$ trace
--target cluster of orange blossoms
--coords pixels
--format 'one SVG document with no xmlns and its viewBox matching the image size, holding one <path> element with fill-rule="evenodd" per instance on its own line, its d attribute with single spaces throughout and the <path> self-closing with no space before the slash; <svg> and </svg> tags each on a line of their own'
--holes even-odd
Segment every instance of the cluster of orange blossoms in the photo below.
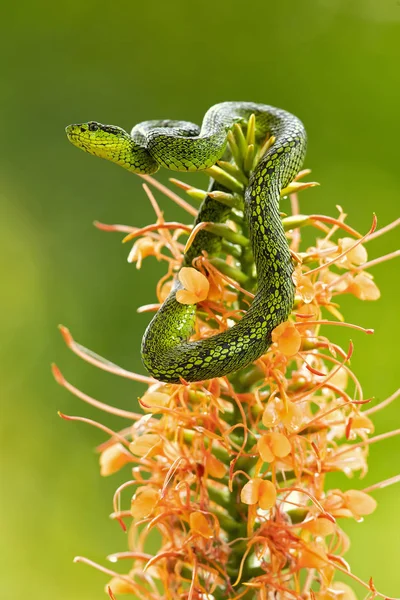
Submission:
<svg viewBox="0 0 400 600">
<path fill-rule="evenodd" d="M 105 589 L 111 598 L 124 593 L 142 599 L 235 600 L 256 598 L 262 600 L 353 600 L 357 599 L 349 584 L 334 580 L 338 571 L 366 586 L 368 599 L 380 596 L 372 581 L 364 584 L 351 571 L 343 556 L 350 544 L 340 525 L 341 519 L 359 519 L 373 512 L 377 504 L 369 492 L 383 484 L 364 490 L 327 489 L 327 473 L 341 471 L 349 476 L 366 473 L 368 450 L 374 428 L 369 416 L 380 406 L 365 410 L 365 400 L 360 383 L 348 365 L 354 347 L 345 350 L 320 333 L 331 325 L 358 327 L 344 323 L 338 304 L 339 295 L 350 294 L 362 300 L 378 300 L 379 291 L 368 268 L 389 257 L 368 261 L 365 244 L 398 223 L 376 231 L 376 219 L 364 237 L 347 225 L 341 208 L 337 218 L 299 214 L 297 191 L 311 185 L 298 182 L 304 171 L 288 189 L 293 214 L 282 217 L 295 264 L 296 300 L 289 320 L 273 330 L 273 343 L 264 356 L 238 374 L 203 382 L 175 385 L 161 383 L 112 364 L 77 343 L 66 328 L 60 328 L 66 342 L 75 353 L 100 368 L 145 384 L 149 387 L 139 400 L 144 415 L 106 406 L 73 387 L 54 366 L 54 374 L 59 383 L 89 403 L 134 422 L 119 433 L 82 417 L 61 416 L 67 419 L 89 422 L 106 431 L 108 439 L 100 448 L 100 471 L 105 477 L 125 468 L 130 478 L 115 491 L 112 517 L 128 531 L 128 550 L 108 557 L 114 562 L 131 563 L 124 575 L 80 557 L 76 560 L 93 565 L 112 577 Z M 166 221 L 146 183 L 144 188 L 156 212 L 157 223 L 144 228 L 97 224 L 103 230 L 127 232 L 127 239 L 136 238 L 128 260 L 140 268 L 145 258 L 152 255 L 166 262 L 168 270 L 157 286 L 157 304 L 141 307 L 141 311 L 156 311 L 168 294 L 177 271 L 183 287 L 176 300 L 183 303 L 198 303 L 197 322 L 193 340 L 208 337 L 233 325 L 243 315 L 243 301 L 250 303 L 253 295 L 246 287 L 235 257 L 227 252 L 223 260 L 209 257 L 206 252 L 195 260 L 194 266 L 179 270 L 185 246 L 181 236 L 195 236 L 192 226 Z M 152 178 L 143 175 L 148 182 L 195 216 L 197 210 Z M 317 235 L 314 245 L 306 249 L 300 248 L 302 226 L 315 227 Z M 154 554 L 150 549 L 148 535 L 156 529 L 160 546 Z M 203 198 L 206 193 L 176 181 L 193 198 Z M 240 218 L 236 218 L 227 222 L 232 231 L 240 232 Z M 399 394 L 394 394 L 379 406 L 393 401 Z M 215 166 L 209 175 L 220 177 Z"/>
</svg>

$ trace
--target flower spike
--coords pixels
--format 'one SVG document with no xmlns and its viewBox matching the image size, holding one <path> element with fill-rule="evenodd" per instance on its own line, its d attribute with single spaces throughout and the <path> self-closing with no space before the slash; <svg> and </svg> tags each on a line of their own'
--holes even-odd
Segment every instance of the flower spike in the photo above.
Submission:
<svg viewBox="0 0 400 600">
<path fill-rule="evenodd" d="M 344 556 L 350 541 L 342 529 L 343 519 L 366 519 L 377 507 L 375 492 L 400 481 L 397 474 L 360 490 L 344 484 L 342 489 L 331 489 L 328 473 L 343 472 L 348 478 L 366 474 L 369 446 L 400 434 L 400 430 L 374 435 L 372 415 L 398 399 L 400 390 L 371 408 L 349 361 L 357 350 L 350 341 L 347 352 L 331 338 L 336 326 L 372 334 L 373 329 L 346 322 L 340 304 L 343 294 L 351 294 L 354 302 L 379 299 L 379 290 L 368 269 L 400 255 L 398 251 L 368 260 L 365 244 L 399 225 L 400 219 L 376 231 L 376 216 L 368 233 L 362 235 L 347 223 L 347 216 L 338 205 L 338 215 L 302 214 L 297 193 L 318 184 L 301 180 L 311 172 L 305 168 L 280 193 L 291 197 L 281 221 L 293 262 L 294 309 L 271 331 L 271 344 L 266 353 L 242 370 L 206 381 L 165 383 L 120 367 L 79 344 L 65 326 L 59 326 L 65 344 L 77 356 L 97 368 L 144 386 L 130 411 L 101 402 L 70 384 L 55 364 L 52 368 L 56 382 L 88 405 L 124 419 L 125 426 L 119 431 L 85 417 L 60 414 L 63 420 L 86 423 L 102 431 L 105 439 L 97 448 L 101 476 L 127 473 L 114 492 L 110 517 L 127 532 L 127 548 L 109 555 L 107 560 L 121 567 L 122 574 L 81 556 L 74 559 L 98 570 L 109 578 L 104 589 L 111 600 L 125 595 L 142 600 L 268 600 L 272 598 L 300 600 L 354 599 L 352 580 L 362 586 L 371 598 L 389 598 L 375 588 L 374 580 L 365 583 L 352 573 Z M 157 311 L 172 301 L 193 308 L 192 343 L 214 336 L 239 323 L 255 297 L 257 274 L 247 223 L 245 190 L 255 166 L 277 141 L 271 136 L 260 137 L 258 120 L 253 114 L 246 124 L 237 123 L 228 135 L 226 154 L 204 173 L 225 189 L 207 191 L 173 178 L 169 180 L 197 202 L 204 202 L 209 212 L 192 225 L 166 219 L 149 187 L 163 194 L 195 218 L 199 211 L 149 175 L 141 175 L 144 190 L 154 210 L 156 222 L 143 226 L 95 223 L 100 230 L 124 233 L 124 242 L 135 241 L 127 259 L 138 267 L 147 268 L 146 256 L 156 257 L 166 269 L 156 288 L 155 297 L 137 312 Z M 214 234 L 217 243 L 205 251 L 200 244 L 206 232 Z M 222 344 L 209 359 L 215 362 L 230 349 Z M 303 227 L 316 236 L 309 247 L 303 241 Z M 251 340 L 255 332 L 244 329 L 240 342 Z M 336 572 L 347 577 L 348 583 L 336 581 Z M 178 322 L 176 336 L 186 324 Z M 154 548 L 153 530 L 158 537 Z"/>
</svg>

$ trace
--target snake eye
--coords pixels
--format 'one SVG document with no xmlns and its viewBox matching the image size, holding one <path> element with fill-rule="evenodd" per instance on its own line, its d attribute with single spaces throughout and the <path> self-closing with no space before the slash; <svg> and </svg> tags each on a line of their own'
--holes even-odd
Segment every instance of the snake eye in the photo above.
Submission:
<svg viewBox="0 0 400 600">
<path fill-rule="evenodd" d="M 95 123 L 89 123 L 88 127 L 89 131 L 92 131 L 93 132 L 98 130 L 99 128 L 97 124 Z"/>
</svg>

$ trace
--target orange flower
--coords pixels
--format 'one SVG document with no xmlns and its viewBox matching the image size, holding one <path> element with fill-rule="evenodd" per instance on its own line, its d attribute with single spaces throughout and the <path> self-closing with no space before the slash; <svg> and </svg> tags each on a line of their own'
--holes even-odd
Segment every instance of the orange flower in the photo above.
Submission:
<svg viewBox="0 0 400 600">
<path fill-rule="evenodd" d="M 315 289 L 309 277 L 305 276 L 300 276 L 297 282 L 297 289 L 296 287 L 297 292 L 305 303 L 308 304 L 314 300 L 315 294 Z"/>
<path fill-rule="evenodd" d="M 322 569 L 328 565 L 328 558 L 324 549 L 321 544 L 312 543 L 307 545 L 300 551 L 297 563 L 298 568 L 318 569 Z"/>
<path fill-rule="evenodd" d="M 207 298 L 209 291 L 209 283 L 206 277 L 197 270 L 191 267 L 183 267 L 180 271 L 178 277 L 181 284 L 183 285 L 184 289 L 176 292 L 176 300 L 182 304 L 195 304 L 203 301 Z"/>
<path fill-rule="evenodd" d="M 293 403 L 288 400 L 284 402 L 279 398 L 275 397 L 268 402 L 263 414 L 262 421 L 265 427 L 272 427 L 281 422 L 284 426 L 288 433 L 296 432 L 301 426 L 304 420 L 304 414 L 301 406 Z"/>
<path fill-rule="evenodd" d="M 286 436 L 277 432 L 269 432 L 271 433 L 264 434 L 258 441 L 257 445 L 260 455 L 264 462 L 271 462 L 278 458 L 285 458 L 291 451 L 291 446 L 290 442 Z"/>
<path fill-rule="evenodd" d="M 356 275 L 352 281 L 348 286 L 347 291 L 362 300 L 376 300 L 380 298 L 380 293 L 379 289 L 374 282 L 372 276 L 364 272 L 363 272 Z"/>
<path fill-rule="evenodd" d="M 110 581 L 105 588 L 105 592 L 108 593 L 108 588 L 110 588 L 113 594 L 135 594 L 135 586 L 124 579 L 117 577 L 113 577 Z"/>
<path fill-rule="evenodd" d="M 332 593 L 331 597 L 328 599 L 332 598 L 332 600 L 357 600 L 356 596 L 354 592 L 346 583 L 337 581 L 339 582 L 333 582 L 330 586 Z M 326 591 L 329 593 L 329 590 Z"/>
<path fill-rule="evenodd" d="M 351 417 L 351 422 L 350 426 L 350 430 L 358 434 L 370 434 L 374 432 L 374 425 L 371 420 L 367 416 L 362 414 L 363 413 L 358 413 Z"/>
<path fill-rule="evenodd" d="M 338 261 L 338 266 L 351 268 L 355 266 L 359 266 L 367 262 L 368 258 L 367 251 L 363 245 L 359 244 L 353 248 L 355 240 L 351 238 L 346 237 L 339 240 L 339 254 L 348 251 L 347 254 Z"/>
<path fill-rule="evenodd" d="M 121 443 L 117 443 L 110 446 L 104 450 L 100 456 L 100 462 L 101 472 L 100 470 L 102 476 L 107 476 L 115 473 L 131 461 L 132 457 L 131 455 Z"/>
<path fill-rule="evenodd" d="M 168 296 L 171 290 L 172 286 L 172 280 L 165 282 L 162 286 L 160 290 L 159 297 L 160 302 L 164 302 L 164 301 Z"/>
<path fill-rule="evenodd" d="M 137 520 L 147 517 L 152 514 L 160 498 L 160 495 L 158 491 L 150 486 L 144 486 L 139 488 L 137 493 L 132 497 L 131 504 L 131 513 L 134 519 Z"/>
<path fill-rule="evenodd" d="M 299 350 L 301 346 L 301 335 L 293 324 L 287 321 L 287 322 L 281 324 L 274 329 L 272 333 L 272 341 L 276 343 L 280 352 L 286 356 L 290 357 L 296 354 Z"/>
<path fill-rule="evenodd" d="M 137 437 L 130 443 L 129 448 L 132 453 L 137 456 L 148 457 L 162 448 L 162 443 L 161 439 L 159 435 L 155 434 L 148 433 Z"/>
<path fill-rule="evenodd" d="M 220 479 L 224 477 L 227 471 L 227 466 L 211 454 L 207 454 L 205 462 L 206 468 L 210 476 L 215 478 Z"/>
<path fill-rule="evenodd" d="M 314 536 L 325 537 L 332 534 L 336 532 L 336 527 L 334 523 L 330 520 L 326 518 L 322 517 L 321 518 L 317 518 L 310 521 L 303 525 L 302 524 L 302 529 L 306 529 L 306 530 L 311 532 Z"/>
<path fill-rule="evenodd" d="M 208 522 L 207 518 L 201 512 L 195 511 L 190 514 L 189 523 L 190 521 L 190 528 L 192 532 L 204 538 L 208 539 L 212 539 L 214 533 Z"/>
<path fill-rule="evenodd" d="M 262 510 L 267 510 L 275 506 L 277 494 L 275 486 L 270 481 L 259 478 L 255 478 L 249 480 L 243 487 L 241 493 L 241 500 L 244 504 L 251 505 L 257 504 Z"/>
<path fill-rule="evenodd" d="M 142 265 L 143 259 L 149 256 L 153 256 L 157 255 L 159 246 L 155 242 L 151 237 L 144 237 L 137 240 L 134 244 L 128 256 L 128 262 L 132 263 L 136 261 L 136 268 L 140 269 Z"/>
<path fill-rule="evenodd" d="M 324 504 L 326 510 L 336 517 L 352 517 L 358 520 L 363 516 L 369 515 L 376 509 L 377 503 L 371 496 L 360 490 L 349 490 L 343 493 L 338 490 L 329 493 Z"/>
<path fill-rule="evenodd" d="M 157 413 L 158 412 L 162 412 L 162 409 L 168 405 L 170 401 L 170 396 L 165 393 L 154 391 L 150 391 L 144 394 L 140 400 L 140 403 L 143 409 L 147 412 Z"/>
</svg>

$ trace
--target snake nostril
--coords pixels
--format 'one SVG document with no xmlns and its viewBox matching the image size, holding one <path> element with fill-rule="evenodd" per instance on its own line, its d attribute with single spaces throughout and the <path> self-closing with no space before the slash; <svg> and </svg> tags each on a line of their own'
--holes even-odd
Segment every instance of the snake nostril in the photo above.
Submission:
<svg viewBox="0 0 400 600">
<path fill-rule="evenodd" d="M 83 134 L 85 132 L 85 128 L 81 127 L 80 129 Z"/>
</svg>

